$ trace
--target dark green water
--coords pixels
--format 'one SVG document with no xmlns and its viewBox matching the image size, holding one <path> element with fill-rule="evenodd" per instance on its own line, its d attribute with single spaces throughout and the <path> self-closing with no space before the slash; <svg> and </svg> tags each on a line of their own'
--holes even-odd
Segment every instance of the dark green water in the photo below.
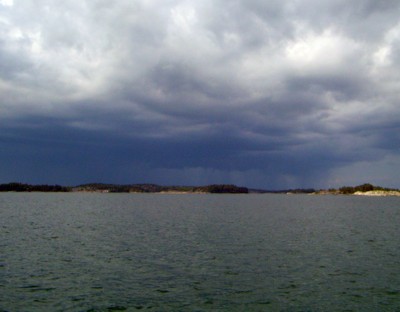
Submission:
<svg viewBox="0 0 400 312">
<path fill-rule="evenodd" d="M 0 201 L 0 311 L 286 311 L 400 311 L 400 198 L 377 198 L 336 196 L 268 195 L 180 195 L 1 193 Z"/>
</svg>

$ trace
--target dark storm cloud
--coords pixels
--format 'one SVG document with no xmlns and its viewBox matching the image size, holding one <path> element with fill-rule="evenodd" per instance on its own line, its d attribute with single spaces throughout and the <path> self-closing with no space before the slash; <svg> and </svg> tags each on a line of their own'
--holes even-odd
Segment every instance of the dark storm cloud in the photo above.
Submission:
<svg viewBox="0 0 400 312">
<path fill-rule="evenodd" d="M 148 182 L 196 184 L 229 182 L 263 187 L 334 186 L 344 183 L 381 182 L 393 187 L 398 183 L 400 110 L 398 104 L 400 86 L 398 77 L 400 28 L 399 18 L 400 6 L 397 1 L 250 1 L 168 1 L 161 4 L 155 1 L 68 1 L 56 4 L 51 1 L 34 1 L 0 0 L 0 118 L 1 166 L 0 181 L 27 179 L 36 182 L 53 182 L 78 183 L 98 180 L 121 183 Z"/>
</svg>

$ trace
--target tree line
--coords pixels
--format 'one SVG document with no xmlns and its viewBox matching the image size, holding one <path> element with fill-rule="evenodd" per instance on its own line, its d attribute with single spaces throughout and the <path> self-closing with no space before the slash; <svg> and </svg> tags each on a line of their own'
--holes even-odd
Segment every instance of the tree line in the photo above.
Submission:
<svg viewBox="0 0 400 312">
<path fill-rule="evenodd" d="M 58 185 L 33 185 L 14 182 L 12 183 L 4 184 L 0 184 L 0 192 L 12 192 L 10 191 L 17 192 L 67 192 L 71 191 L 71 188 Z"/>
<path fill-rule="evenodd" d="M 72 187 L 68 186 L 67 187 L 58 185 L 35 185 L 13 182 L 12 183 L 0 184 L 0 192 L 80 192 L 98 192 L 121 193 L 150 193 L 173 192 L 213 193 L 248 193 L 249 191 L 247 188 L 229 184 L 230 185 L 220 184 L 222 185 L 193 186 L 162 186 L 154 184 L 135 184 L 123 185 L 111 184 L 93 183 L 80 185 Z"/>
<path fill-rule="evenodd" d="M 357 192 L 362 192 L 375 191 L 379 190 L 380 191 L 392 191 L 395 189 L 384 188 L 380 186 L 375 186 L 369 183 L 367 183 L 353 187 L 349 186 L 344 186 L 340 188 L 338 190 L 340 194 L 353 194 Z"/>
</svg>

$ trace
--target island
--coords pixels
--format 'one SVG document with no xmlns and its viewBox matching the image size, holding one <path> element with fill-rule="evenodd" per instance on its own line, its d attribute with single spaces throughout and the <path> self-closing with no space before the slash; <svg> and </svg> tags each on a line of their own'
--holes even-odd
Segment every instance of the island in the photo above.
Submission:
<svg viewBox="0 0 400 312">
<path fill-rule="evenodd" d="M 313 194 L 322 195 L 346 195 L 369 196 L 400 196 L 400 190 L 391 188 L 386 188 L 379 186 L 375 186 L 369 183 L 365 183 L 354 187 L 348 186 L 344 186 L 338 189 L 334 189 L 322 190 L 317 191 Z"/>
<path fill-rule="evenodd" d="M 356 186 L 344 186 L 337 189 L 324 189 L 316 190 L 312 188 L 304 188 L 277 190 L 270 190 L 254 189 L 238 186 L 231 184 L 214 184 L 203 186 L 165 186 L 154 184 L 116 184 L 94 183 L 85 184 L 74 186 L 48 185 L 35 185 L 15 182 L 0 185 L 0 192 L 64 192 L 109 193 L 146 193 L 169 194 L 265 194 L 286 194 L 290 195 L 295 194 L 324 195 L 345 195 L 368 196 L 400 196 L 400 189 L 386 188 L 366 183 Z"/>
<path fill-rule="evenodd" d="M 153 184 L 130 184 L 124 185 L 114 184 L 92 183 L 73 186 L 47 185 L 33 185 L 24 183 L 12 182 L 13 183 L 0 184 L 0 192 L 86 192 L 109 193 L 159 193 L 164 194 L 168 193 L 175 194 L 193 193 L 232 194 L 244 194 L 249 193 L 249 189 L 245 187 L 241 187 L 230 184 L 215 184 L 203 186 L 164 186 Z"/>
</svg>

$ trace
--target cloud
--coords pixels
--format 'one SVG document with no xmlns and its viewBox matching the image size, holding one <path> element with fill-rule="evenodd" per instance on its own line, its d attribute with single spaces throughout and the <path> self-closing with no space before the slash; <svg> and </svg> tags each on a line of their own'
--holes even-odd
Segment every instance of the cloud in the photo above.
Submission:
<svg viewBox="0 0 400 312">
<path fill-rule="evenodd" d="M 201 183 L 223 181 L 271 187 L 325 186 L 345 168 L 366 181 L 357 164 L 383 164 L 398 156 L 399 98 L 399 53 L 400 25 L 398 21 L 400 6 L 397 1 L 285 1 L 192 1 L 172 0 L 161 3 L 154 1 L 67 1 L 62 3 L 46 0 L 4 1 L 0 1 L 0 140 L 5 148 L 0 160 L 10 165 L 3 168 L 3 180 L 28 176 L 47 180 L 39 171 L 52 167 L 55 181 L 61 175 L 70 183 L 85 178 L 119 181 L 143 180 Z M 103 162 L 108 164 L 100 176 L 97 171 Z M 63 169 L 58 164 L 58 157 L 64 158 Z M 372 183 L 377 173 L 371 173 L 369 177 Z M 390 184 L 399 183 L 393 175 Z M 37 155 L 26 159 L 25 154 Z M 23 173 L 15 168 L 26 168 Z"/>
</svg>

